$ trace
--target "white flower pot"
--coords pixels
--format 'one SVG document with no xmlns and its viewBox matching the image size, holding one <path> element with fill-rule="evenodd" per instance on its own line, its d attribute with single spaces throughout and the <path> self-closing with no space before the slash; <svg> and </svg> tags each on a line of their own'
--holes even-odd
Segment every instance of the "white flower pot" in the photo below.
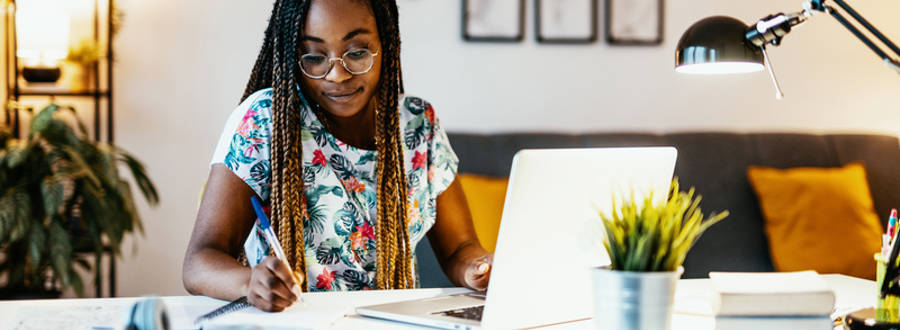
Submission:
<svg viewBox="0 0 900 330">
<path fill-rule="evenodd" d="M 671 326 L 675 288 L 678 280 L 683 272 L 683 268 L 679 267 L 677 271 L 669 272 L 633 272 L 610 270 L 606 267 L 600 267 L 593 270 L 595 312 L 594 321 L 596 329 L 647 330 L 668 330 Z"/>
</svg>

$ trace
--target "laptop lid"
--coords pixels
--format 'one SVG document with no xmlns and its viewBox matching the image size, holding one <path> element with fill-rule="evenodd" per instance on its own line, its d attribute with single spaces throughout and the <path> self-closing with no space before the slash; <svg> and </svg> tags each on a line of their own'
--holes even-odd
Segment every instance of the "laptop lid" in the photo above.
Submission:
<svg viewBox="0 0 900 330">
<path fill-rule="evenodd" d="M 646 148 L 535 149 L 519 151 L 514 158 L 495 252 L 490 283 L 481 325 L 485 328 L 494 329 L 525 328 L 593 317 L 593 285 L 591 279 L 591 268 L 610 264 L 600 239 L 598 209 L 610 213 L 613 196 L 620 198 L 634 192 L 635 196 L 644 196 L 653 190 L 656 202 L 664 200 L 672 179 L 677 152 L 674 147 L 652 147 Z"/>
</svg>

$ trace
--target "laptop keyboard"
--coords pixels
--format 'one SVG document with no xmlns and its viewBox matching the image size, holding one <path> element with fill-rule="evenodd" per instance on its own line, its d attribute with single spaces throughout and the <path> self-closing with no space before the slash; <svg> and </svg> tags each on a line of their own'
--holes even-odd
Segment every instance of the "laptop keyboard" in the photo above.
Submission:
<svg viewBox="0 0 900 330">
<path fill-rule="evenodd" d="M 438 314 L 446 316 L 454 317 L 472 320 L 481 321 L 484 309 L 484 305 L 455 309 L 437 312 L 432 314 Z"/>
</svg>

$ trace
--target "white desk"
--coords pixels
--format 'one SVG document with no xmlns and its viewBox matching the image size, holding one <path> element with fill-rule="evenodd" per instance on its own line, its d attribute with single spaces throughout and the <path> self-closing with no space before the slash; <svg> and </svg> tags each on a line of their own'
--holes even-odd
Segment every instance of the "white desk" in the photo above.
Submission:
<svg viewBox="0 0 900 330">
<path fill-rule="evenodd" d="M 95 325 L 118 325 L 126 309 L 140 298 L 106 298 L 102 299 L 76 299 L 13 301 L 0 302 L 0 329 L 89 329 Z M 333 329 L 413 329 L 413 326 L 360 317 L 353 312 L 356 306 L 361 306 L 465 292 L 465 288 L 370 291 L 327 293 L 311 293 L 304 296 L 305 313 L 316 313 L 318 320 L 312 320 L 316 328 Z M 836 310 L 840 313 L 874 304 L 876 291 L 874 282 L 840 275 L 823 275 L 834 290 L 837 298 Z M 162 297 L 176 323 L 187 326 L 197 316 L 219 306 L 225 302 L 205 297 L 191 296 Z M 708 291 L 708 280 L 680 280 L 676 297 L 676 309 L 689 309 L 691 304 L 704 303 L 703 293 Z M 673 329 L 714 329 L 714 318 L 707 316 L 676 313 L 673 318 Z M 553 329 L 594 329 L 591 320 L 554 326 Z"/>
</svg>

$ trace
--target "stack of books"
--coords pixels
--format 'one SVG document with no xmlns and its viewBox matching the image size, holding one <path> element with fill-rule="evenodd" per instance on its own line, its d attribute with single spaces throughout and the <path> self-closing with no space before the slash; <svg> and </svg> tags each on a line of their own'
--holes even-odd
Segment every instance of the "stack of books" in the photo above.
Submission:
<svg viewBox="0 0 900 330">
<path fill-rule="evenodd" d="M 835 305 L 835 295 L 823 278 L 813 271 L 781 273 L 753 273 L 709 272 L 714 294 L 711 300 L 712 312 L 716 317 L 716 329 L 763 329 L 822 330 L 834 328 L 831 315 Z"/>
</svg>

